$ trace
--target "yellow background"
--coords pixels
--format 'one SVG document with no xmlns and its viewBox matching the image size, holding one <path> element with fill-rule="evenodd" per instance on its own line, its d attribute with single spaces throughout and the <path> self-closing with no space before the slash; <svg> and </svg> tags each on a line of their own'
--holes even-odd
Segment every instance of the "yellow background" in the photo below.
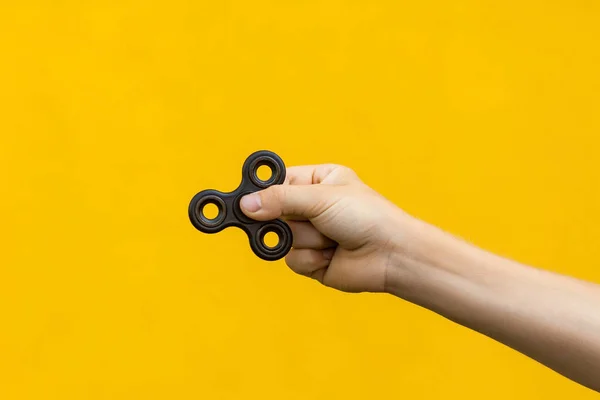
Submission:
<svg viewBox="0 0 600 400">
<path fill-rule="evenodd" d="M 230 190 L 238 186 L 242 161 L 256 149 L 273 149 L 289 165 L 330 162 L 350 165 L 370 184 L 406 210 L 486 248 L 521 261 L 590 280 L 599 280 L 600 172 L 600 7 L 596 1 L 179 1 L 5 1 L 0 8 L 0 207 L 1 211 L 0 292 L 0 399 L 508 399 L 591 399 L 597 396 L 517 353 L 427 311 L 390 296 L 341 294 L 291 273 L 282 261 L 266 263 L 253 256 L 243 232 L 234 229 L 207 236 L 193 229 L 187 218 L 187 203 L 197 191 L 207 188 Z"/>
</svg>

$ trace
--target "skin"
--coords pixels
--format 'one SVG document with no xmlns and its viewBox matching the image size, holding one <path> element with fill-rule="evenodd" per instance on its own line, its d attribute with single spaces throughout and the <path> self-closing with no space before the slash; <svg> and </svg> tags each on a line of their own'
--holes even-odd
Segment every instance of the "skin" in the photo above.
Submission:
<svg viewBox="0 0 600 400">
<path fill-rule="evenodd" d="M 430 310 L 450 320 L 481 333 L 522 353 L 568 378 L 600 393 L 600 285 L 553 273 L 503 258 L 481 249 L 408 214 L 366 185 L 351 169 L 339 165 L 325 164 L 287 168 L 286 182 L 246 196 L 240 201 L 243 212 L 255 220 L 286 219 L 294 234 L 293 248 L 286 257 L 286 263 L 294 272 L 317 280 L 326 286 L 346 292 L 369 292 L 388 293 Z"/>
</svg>

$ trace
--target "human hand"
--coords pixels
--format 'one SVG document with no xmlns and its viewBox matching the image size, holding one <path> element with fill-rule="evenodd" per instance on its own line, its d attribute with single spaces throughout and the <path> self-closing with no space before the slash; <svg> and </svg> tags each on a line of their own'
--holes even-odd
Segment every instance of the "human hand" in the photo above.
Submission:
<svg viewBox="0 0 600 400">
<path fill-rule="evenodd" d="M 246 196 L 240 204 L 244 213 L 255 220 L 268 220 L 280 217 L 288 221 L 294 236 L 292 249 L 286 257 L 287 264 L 296 273 L 311 277 L 330 287 L 349 292 L 387 292 L 430 310 L 503 343 L 593 390 L 600 391 L 600 341 L 597 334 L 600 328 L 600 290 L 598 285 L 530 267 L 485 251 L 407 214 L 363 183 L 353 171 L 344 167 L 330 164 L 287 168 L 286 182 Z M 551 319 L 547 315 L 559 315 Z"/>
<path fill-rule="evenodd" d="M 246 215 L 256 220 L 286 219 L 294 235 L 293 247 L 286 257 L 286 263 L 296 273 L 313 278 L 327 286 L 348 292 L 385 292 L 387 270 L 398 239 L 403 235 L 403 228 L 411 221 L 411 217 L 362 182 L 354 171 L 346 167 L 330 164 L 292 167 L 287 169 L 285 182 L 246 196 L 241 200 L 240 207 Z"/>
</svg>

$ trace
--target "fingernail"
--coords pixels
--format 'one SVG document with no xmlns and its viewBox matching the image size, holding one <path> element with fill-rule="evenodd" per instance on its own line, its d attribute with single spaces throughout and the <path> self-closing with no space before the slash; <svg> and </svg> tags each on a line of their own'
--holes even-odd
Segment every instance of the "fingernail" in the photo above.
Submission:
<svg viewBox="0 0 600 400">
<path fill-rule="evenodd" d="M 335 248 L 329 248 L 322 251 L 323 255 L 326 260 L 331 260 L 333 257 L 335 252 Z"/>
<path fill-rule="evenodd" d="M 243 209 L 250 212 L 254 212 L 258 211 L 261 207 L 261 202 L 260 195 L 256 194 L 250 194 L 245 196 L 240 200 L 240 204 Z"/>
</svg>

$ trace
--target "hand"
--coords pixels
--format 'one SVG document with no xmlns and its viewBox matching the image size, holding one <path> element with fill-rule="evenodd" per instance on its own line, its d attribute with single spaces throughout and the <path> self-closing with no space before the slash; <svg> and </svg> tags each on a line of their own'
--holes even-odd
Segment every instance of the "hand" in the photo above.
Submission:
<svg viewBox="0 0 600 400">
<path fill-rule="evenodd" d="M 395 249 L 395 241 L 402 233 L 402 227 L 411 218 L 362 182 L 351 169 L 339 165 L 323 164 L 325 165 L 288 167 L 285 182 L 246 196 L 241 201 L 240 205 L 246 215 L 256 220 L 268 220 L 282 217 L 289 223 L 294 237 L 292 249 L 286 258 L 287 265 L 296 273 L 316 279 L 324 285 L 348 292 L 385 292 L 387 271 L 390 257 Z"/>
<path fill-rule="evenodd" d="M 287 220 L 294 234 L 293 248 L 285 259 L 293 271 L 316 279 L 327 286 L 350 292 L 387 292 L 428 309 L 505 344 L 568 377 L 594 390 L 600 391 L 600 312 L 600 286 L 524 265 L 487 252 L 405 213 L 367 186 L 350 169 L 335 165 L 289 167 L 285 183 L 245 196 L 240 204 L 245 214 L 257 220 L 267 220 L 282 217 Z"/>
</svg>

